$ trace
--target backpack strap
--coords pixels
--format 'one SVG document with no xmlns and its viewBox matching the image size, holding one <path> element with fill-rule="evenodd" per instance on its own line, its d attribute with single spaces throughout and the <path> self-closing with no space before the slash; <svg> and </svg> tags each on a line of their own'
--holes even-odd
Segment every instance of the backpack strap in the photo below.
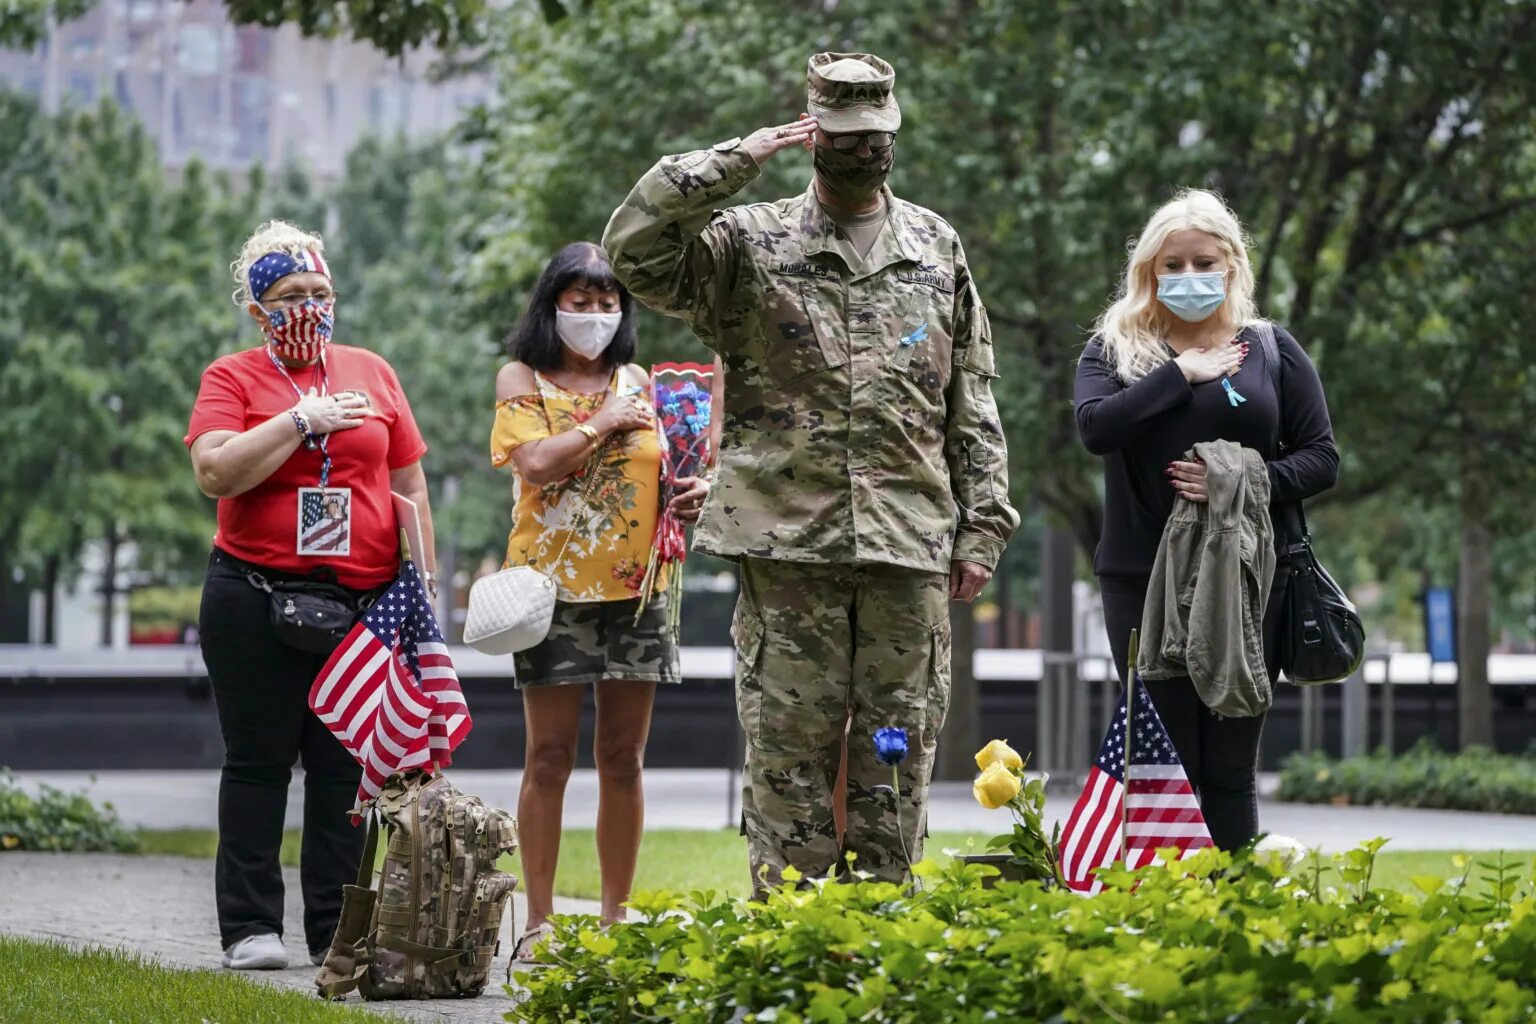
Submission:
<svg viewBox="0 0 1536 1024">
<path fill-rule="evenodd" d="M 1277 406 L 1281 406 L 1283 424 L 1283 400 L 1280 356 L 1273 322 L 1265 320 L 1254 325 L 1259 338 L 1261 349 L 1276 398 Z M 1286 547 L 1287 554 L 1294 558 L 1310 550 L 1310 531 L 1306 518 L 1303 503 L 1298 500 L 1291 503 L 1295 510 L 1300 533 L 1300 540 L 1289 543 Z M 1288 449 L 1282 437 L 1279 443 L 1279 449 L 1283 453 Z"/>
<path fill-rule="evenodd" d="M 371 884 L 378 845 L 379 819 L 378 810 L 370 810 L 367 836 L 359 865 L 356 886 L 344 887 L 342 916 L 316 982 L 320 996 L 329 1000 L 340 999 L 360 986 L 372 959 L 367 934 L 375 908 L 376 895 Z"/>
<path fill-rule="evenodd" d="M 1273 323 L 1263 320 L 1254 325 L 1255 330 L 1259 337 L 1260 345 L 1267 371 L 1278 400 L 1280 396 L 1281 385 L 1280 374 L 1280 360 L 1274 327 Z"/>
</svg>

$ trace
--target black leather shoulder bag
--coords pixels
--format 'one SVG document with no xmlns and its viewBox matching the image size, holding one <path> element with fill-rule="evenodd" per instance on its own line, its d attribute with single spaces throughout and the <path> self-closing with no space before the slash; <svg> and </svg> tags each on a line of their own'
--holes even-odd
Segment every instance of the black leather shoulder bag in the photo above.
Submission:
<svg viewBox="0 0 1536 1024">
<path fill-rule="evenodd" d="M 1300 539 L 1290 542 L 1282 550 L 1289 568 L 1284 597 L 1285 605 L 1278 662 L 1289 680 L 1301 686 L 1340 681 L 1357 671 L 1365 656 L 1365 633 L 1359 613 L 1342 589 L 1327 572 L 1314 552 L 1302 502 L 1294 502 L 1301 533 Z M 1277 399 L 1281 401 L 1279 352 L 1272 325 L 1266 322 L 1257 326 L 1262 350 Z M 1279 447 L 1282 456 L 1287 450 L 1283 440 Z"/>
</svg>

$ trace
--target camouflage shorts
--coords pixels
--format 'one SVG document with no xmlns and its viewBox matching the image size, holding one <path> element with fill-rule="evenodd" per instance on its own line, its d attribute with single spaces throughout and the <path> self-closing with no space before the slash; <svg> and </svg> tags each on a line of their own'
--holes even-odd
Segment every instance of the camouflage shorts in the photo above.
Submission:
<svg viewBox="0 0 1536 1024">
<path fill-rule="evenodd" d="M 677 644 L 668 627 L 668 593 L 655 596 L 635 623 L 637 600 L 590 603 L 557 603 L 549 635 L 539 645 L 513 656 L 518 688 L 553 685 L 593 683 L 606 680 L 676 683 L 681 681 Z"/>
</svg>

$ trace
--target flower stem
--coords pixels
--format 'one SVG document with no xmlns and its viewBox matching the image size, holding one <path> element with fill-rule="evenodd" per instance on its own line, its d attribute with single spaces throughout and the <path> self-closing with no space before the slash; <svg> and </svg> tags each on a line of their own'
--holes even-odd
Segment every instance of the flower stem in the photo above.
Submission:
<svg viewBox="0 0 1536 1024">
<path fill-rule="evenodd" d="M 908 876 L 911 876 L 912 864 L 910 854 L 905 845 L 905 838 L 901 820 L 900 797 L 899 765 L 892 765 L 893 783 L 893 800 L 898 830 L 898 838 L 906 865 Z"/>
</svg>

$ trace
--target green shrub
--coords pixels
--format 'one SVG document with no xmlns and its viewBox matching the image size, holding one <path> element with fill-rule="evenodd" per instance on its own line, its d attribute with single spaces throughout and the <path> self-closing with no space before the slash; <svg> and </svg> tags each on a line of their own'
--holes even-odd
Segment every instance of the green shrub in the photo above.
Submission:
<svg viewBox="0 0 1536 1024">
<path fill-rule="evenodd" d="M 1033 882 L 981 886 L 989 867 L 919 864 L 920 892 L 884 882 L 778 890 L 764 903 L 718 901 L 714 893 L 641 895 L 631 903 L 639 919 L 601 931 L 593 918 L 560 919 L 550 966 L 523 975 L 511 1021 L 827 1024 L 1016 1021 L 1241 1021 L 1247 1024 L 1441 1021 L 1516 1022 L 1536 1017 L 1536 901 L 1530 872 L 1490 860 L 1487 895 L 1473 895 L 1465 876 L 1450 883 L 1419 877 L 1413 895 L 1369 884 L 1379 839 L 1326 865 L 1314 858 L 1289 872 L 1283 861 L 1205 851 L 1175 866 L 1106 874 L 1106 891 L 1088 898 Z"/>
<path fill-rule="evenodd" d="M 85 794 L 70 794 L 53 787 L 42 786 L 35 797 L 24 791 L 9 770 L 0 769 L 0 852 L 16 850 L 75 852 L 139 852 L 139 841 L 134 833 L 124 828 L 110 804 L 98 808 Z"/>
<path fill-rule="evenodd" d="M 1319 753 L 1293 755 L 1283 764 L 1279 800 L 1315 803 L 1340 802 L 1522 814 L 1536 814 L 1536 756 L 1499 755 L 1482 748 L 1471 748 L 1459 754 L 1448 754 L 1424 742 L 1402 755 L 1393 756 L 1383 751 L 1364 757 L 1336 760 Z"/>
</svg>

